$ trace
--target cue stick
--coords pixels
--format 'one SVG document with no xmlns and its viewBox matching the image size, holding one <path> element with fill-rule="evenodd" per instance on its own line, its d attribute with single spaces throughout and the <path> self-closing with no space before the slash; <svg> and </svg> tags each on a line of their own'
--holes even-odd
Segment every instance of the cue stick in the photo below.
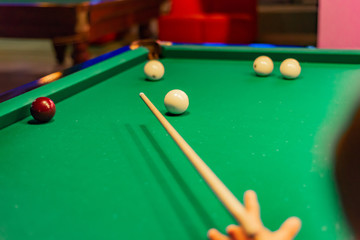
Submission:
<svg viewBox="0 0 360 240">
<path fill-rule="evenodd" d="M 140 93 L 139 95 L 155 116 L 160 122 L 176 143 L 180 148 L 212 190 L 219 199 L 237 221 L 241 225 L 242 225 L 246 233 L 250 236 L 254 236 L 259 230 L 259 226 L 256 222 L 254 218 L 248 214 L 246 209 L 232 193 L 213 172 L 182 137 L 175 129 L 158 110 L 146 96 L 144 93 Z"/>
</svg>

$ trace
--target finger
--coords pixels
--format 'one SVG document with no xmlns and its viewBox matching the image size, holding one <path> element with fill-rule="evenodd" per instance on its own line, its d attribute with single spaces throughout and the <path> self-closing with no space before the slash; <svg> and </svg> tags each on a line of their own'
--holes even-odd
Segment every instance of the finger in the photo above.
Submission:
<svg viewBox="0 0 360 240">
<path fill-rule="evenodd" d="M 252 190 L 249 190 L 245 192 L 244 197 L 244 201 L 246 209 L 254 216 L 259 217 L 260 215 L 260 208 L 257 197 L 256 193 Z"/>
<path fill-rule="evenodd" d="M 292 218 L 289 218 L 284 222 L 276 233 L 277 237 L 277 239 L 291 240 L 292 239 L 296 236 L 299 231 L 301 227 L 301 221 L 299 218 L 295 217 L 290 217 Z"/>
<path fill-rule="evenodd" d="M 231 240 L 246 240 L 246 234 L 242 227 L 235 225 L 229 225 L 226 229 L 226 231 L 230 237 Z"/>
<path fill-rule="evenodd" d="M 228 237 L 220 233 L 218 230 L 214 229 L 210 229 L 207 234 L 207 237 L 211 240 L 231 240 Z"/>
</svg>

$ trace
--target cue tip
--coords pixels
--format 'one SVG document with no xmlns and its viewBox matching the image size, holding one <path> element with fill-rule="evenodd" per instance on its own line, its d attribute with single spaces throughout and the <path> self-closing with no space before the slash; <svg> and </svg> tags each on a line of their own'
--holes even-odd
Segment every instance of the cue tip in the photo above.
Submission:
<svg viewBox="0 0 360 240">
<path fill-rule="evenodd" d="M 145 95 L 142 91 L 141 93 L 140 91 L 139 96 L 141 96 Z"/>
</svg>

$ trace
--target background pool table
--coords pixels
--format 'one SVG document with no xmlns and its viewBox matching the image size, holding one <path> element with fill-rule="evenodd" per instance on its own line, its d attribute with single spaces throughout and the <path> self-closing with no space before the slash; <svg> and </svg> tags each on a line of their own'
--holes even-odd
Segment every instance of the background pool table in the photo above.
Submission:
<svg viewBox="0 0 360 240">
<path fill-rule="evenodd" d="M 304 223 L 297 239 L 350 239 L 351 234 L 348 228 L 340 206 L 332 173 L 334 148 L 338 137 L 346 125 L 358 101 L 360 86 L 359 52 L 324 51 L 313 49 L 262 49 L 239 47 L 208 47 L 183 45 L 163 47 L 162 61 L 166 69 L 165 78 L 159 81 L 146 81 L 143 71 L 148 52 L 144 47 L 126 52 L 54 82 L 21 95 L 0 104 L 0 237 L 8 239 L 206 239 L 207 229 L 214 227 L 222 230 L 234 221 L 139 97 L 139 92 L 144 92 L 162 113 L 167 114 L 162 100 L 169 90 L 182 89 L 189 95 L 190 107 L 184 115 L 178 116 L 165 115 L 168 120 L 238 198 L 249 188 L 258 192 L 264 225 L 275 231 L 288 216 L 299 216 Z M 56 117 L 48 124 L 37 124 L 29 115 L 29 105 L 38 96 L 49 96 L 55 101 L 57 109 Z M 301 63 L 302 75 L 296 80 L 284 80 L 278 70 L 282 59 L 296 57 Z M 256 77 L 251 64 L 258 55 L 269 55 L 275 62 L 274 73 L 268 77 Z"/>
<path fill-rule="evenodd" d="M 89 59 L 89 55 L 87 49 L 90 41 L 94 41 L 107 34 L 120 32 L 128 29 L 135 24 L 139 24 L 139 28 L 140 38 L 146 38 L 151 36 L 149 22 L 160 15 L 160 5 L 165 1 L 161 0 L 98 0 L 94 1 L 76 0 L 18 0 L 14 1 L 4 0 L 0 0 L 0 37 L 23 38 L 47 38 L 52 40 L 58 63 L 63 64 L 67 45 L 73 45 L 72 56 L 75 64 L 83 62 Z"/>
</svg>

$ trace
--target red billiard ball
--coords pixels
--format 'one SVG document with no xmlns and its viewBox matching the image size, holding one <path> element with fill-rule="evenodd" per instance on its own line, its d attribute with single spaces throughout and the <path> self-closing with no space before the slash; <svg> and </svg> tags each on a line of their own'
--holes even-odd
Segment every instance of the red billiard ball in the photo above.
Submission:
<svg viewBox="0 0 360 240">
<path fill-rule="evenodd" d="M 56 108 L 54 102 L 50 99 L 46 97 L 40 97 L 33 101 L 33 102 L 30 109 L 31 114 L 35 120 L 39 121 L 40 122 L 47 122 L 51 120 L 54 116 L 56 111 Z"/>
</svg>

